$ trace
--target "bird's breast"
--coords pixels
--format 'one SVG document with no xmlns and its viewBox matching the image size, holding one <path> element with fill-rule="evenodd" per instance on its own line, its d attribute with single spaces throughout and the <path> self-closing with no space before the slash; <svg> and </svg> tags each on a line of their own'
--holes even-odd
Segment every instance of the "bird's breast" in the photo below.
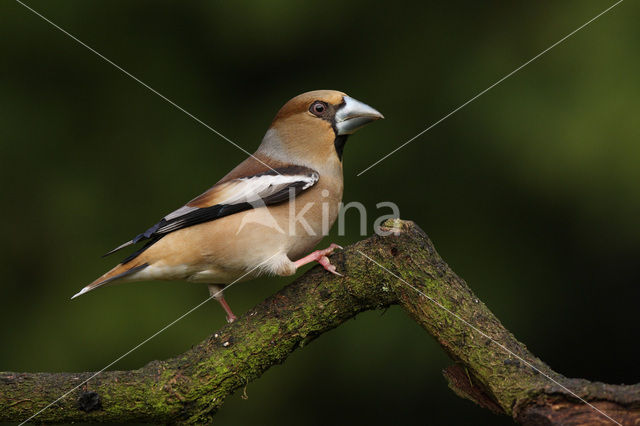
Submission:
<svg viewBox="0 0 640 426">
<path fill-rule="evenodd" d="M 302 194 L 287 205 L 289 212 L 285 215 L 287 219 L 288 247 L 286 251 L 289 257 L 294 260 L 307 254 L 329 233 L 338 216 L 340 202 L 342 201 L 343 189 L 342 179 L 321 178 L 313 189 Z M 277 206 L 281 208 L 286 206 Z"/>
</svg>

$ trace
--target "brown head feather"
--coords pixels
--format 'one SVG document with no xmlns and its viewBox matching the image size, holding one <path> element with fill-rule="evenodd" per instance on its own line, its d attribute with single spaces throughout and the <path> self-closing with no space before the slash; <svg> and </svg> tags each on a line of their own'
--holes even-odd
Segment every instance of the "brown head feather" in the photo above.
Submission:
<svg viewBox="0 0 640 426">
<path fill-rule="evenodd" d="M 308 110 L 310 106 L 314 101 L 319 100 L 325 102 L 330 105 L 338 105 L 342 102 L 343 98 L 346 94 L 338 91 L 330 90 L 315 90 L 298 95 L 287 102 L 279 111 L 273 121 L 273 123 L 287 118 L 293 115 L 301 113 L 307 113 L 312 116 Z"/>
<path fill-rule="evenodd" d="M 258 155 L 263 155 L 273 160 L 291 164 L 302 165 L 309 167 L 323 174 L 342 175 L 342 165 L 334 145 L 336 134 L 333 127 L 333 116 L 338 107 L 343 104 L 345 93 L 329 90 L 318 90 L 301 94 L 288 101 L 280 110 L 274 119 L 270 128 L 257 152 Z M 326 109 L 325 114 L 314 114 L 310 109 L 317 102 L 325 103 Z"/>
</svg>

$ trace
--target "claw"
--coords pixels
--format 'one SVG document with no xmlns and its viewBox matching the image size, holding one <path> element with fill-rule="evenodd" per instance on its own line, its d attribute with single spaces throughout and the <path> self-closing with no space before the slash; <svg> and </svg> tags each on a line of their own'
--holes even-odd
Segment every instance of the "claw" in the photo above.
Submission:
<svg viewBox="0 0 640 426">
<path fill-rule="evenodd" d="M 328 255 L 332 254 L 335 249 L 343 249 L 342 247 L 332 242 L 329 247 L 325 249 L 315 251 L 312 253 L 302 258 L 295 262 L 296 268 L 311 262 L 316 261 L 327 271 L 339 276 L 343 276 L 336 271 L 336 267 L 332 264 L 327 256 Z"/>
<path fill-rule="evenodd" d="M 336 266 L 330 263 L 330 261 L 326 256 L 322 256 L 318 261 L 318 263 L 324 267 L 324 269 L 336 275 L 341 276 L 343 275 L 339 273 L 336 270 Z"/>
</svg>

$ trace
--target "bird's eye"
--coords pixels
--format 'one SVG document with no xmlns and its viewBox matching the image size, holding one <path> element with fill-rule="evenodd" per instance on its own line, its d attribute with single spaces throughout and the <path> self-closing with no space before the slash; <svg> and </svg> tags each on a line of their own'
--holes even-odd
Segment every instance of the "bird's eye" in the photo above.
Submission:
<svg viewBox="0 0 640 426">
<path fill-rule="evenodd" d="M 327 109 L 327 105 L 325 102 L 319 101 L 315 101 L 310 107 L 309 109 L 311 113 L 317 116 L 321 116 Z"/>
</svg>

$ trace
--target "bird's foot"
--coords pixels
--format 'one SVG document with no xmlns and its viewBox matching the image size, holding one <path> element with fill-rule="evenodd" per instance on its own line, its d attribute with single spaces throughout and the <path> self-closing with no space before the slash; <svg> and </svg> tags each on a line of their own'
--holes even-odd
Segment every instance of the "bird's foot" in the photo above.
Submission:
<svg viewBox="0 0 640 426">
<path fill-rule="evenodd" d="M 332 264 L 327 256 L 333 253 L 336 248 L 342 249 L 342 247 L 336 244 L 332 243 L 327 249 L 317 250 L 306 256 L 294 262 L 297 268 L 310 262 L 317 261 L 326 270 L 336 275 L 341 276 L 343 275 L 336 271 L 336 267 Z"/>
</svg>

